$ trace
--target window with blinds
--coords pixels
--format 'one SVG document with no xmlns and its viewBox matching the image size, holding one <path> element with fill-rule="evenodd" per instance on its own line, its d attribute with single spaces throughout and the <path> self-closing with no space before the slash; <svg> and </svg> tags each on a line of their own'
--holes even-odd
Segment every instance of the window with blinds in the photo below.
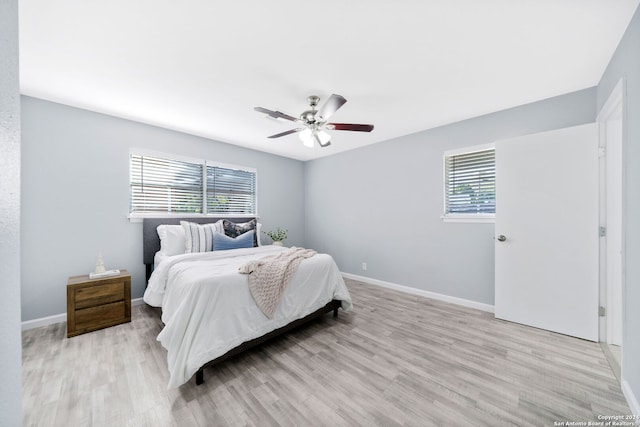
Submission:
<svg viewBox="0 0 640 427">
<path fill-rule="evenodd" d="M 493 217 L 495 213 L 495 149 L 484 145 L 484 149 L 470 149 L 464 152 L 445 153 L 444 160 L 445 175 L 444 179 L 445 209 L 445 217 L 466 216 L 478 216 Z"/>
<path fill-rule="evenodd" d="M 232 169 L 216 166 L 206 166 L 206 188 L 207 213 L 226 214 L 230 213 L 237 214 L 255 214 L 256 184 L 255 172 L 236 169 Z"/>
<path fill-rule="evenodd" d="M 223 166 L 203 160 L 190 160 L 166 158 L 134 153 L 130 154 L 130 214 L 141 216 L 145 214 L 207 214 L 256 215 L 256 174 L 255 170 Z"/>
</svg>

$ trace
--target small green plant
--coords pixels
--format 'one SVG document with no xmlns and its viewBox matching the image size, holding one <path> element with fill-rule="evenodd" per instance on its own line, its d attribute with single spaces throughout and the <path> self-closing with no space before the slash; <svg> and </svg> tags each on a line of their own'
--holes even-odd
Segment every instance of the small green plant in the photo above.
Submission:
<svg viewBox="0 0 640 427">
<path fill-rule="evenodd" d="M 274 241 L 282 241 L 286 239 L 288 230 L 287 229 L 277 228 L 276 230 L 272 231 L 262 232 L 265 234 L 269 237 Z"/>
</svg>

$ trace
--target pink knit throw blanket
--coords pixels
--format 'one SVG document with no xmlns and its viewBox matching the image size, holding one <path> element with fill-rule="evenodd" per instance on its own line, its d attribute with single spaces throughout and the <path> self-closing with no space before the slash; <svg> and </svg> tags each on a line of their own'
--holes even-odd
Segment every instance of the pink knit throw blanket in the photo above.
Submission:
<svg viewBox="0 0 640 427">
<path fill-rule="evenodd" d="M 257 305 L 266 316 L 271 320 L 280 301 L 285 288 L 298 266 L 304 259 L 312 257 L 317 253 L 313 250 L 295 247 L 291 248 L 276 255 L 270 255 L 248 263 L 239 268 L 239 273 L 248 274 L 249 285 L 251 294 Z"/>
</svg>

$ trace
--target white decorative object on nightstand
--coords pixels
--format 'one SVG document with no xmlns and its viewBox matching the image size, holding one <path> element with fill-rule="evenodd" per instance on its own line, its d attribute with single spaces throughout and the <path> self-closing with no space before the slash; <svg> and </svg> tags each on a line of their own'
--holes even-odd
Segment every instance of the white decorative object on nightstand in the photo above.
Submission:
<svg viewBox="0 0 640 427">
<path fill-rule="evenodd" d="M 96 267 L 94 273 L 99 274 L 103 273 L 105 272 L 105 268 L 103 260 L 101 253 L 100 254 L 99 252 L 98 257 L 96 264 Z"/>
</svg>

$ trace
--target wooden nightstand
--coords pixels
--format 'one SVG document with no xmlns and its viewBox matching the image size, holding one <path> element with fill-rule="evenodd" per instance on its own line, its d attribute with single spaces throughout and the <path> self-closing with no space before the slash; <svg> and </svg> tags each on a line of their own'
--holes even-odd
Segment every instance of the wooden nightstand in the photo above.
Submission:
<svg viewBox="0 0 640 427">
<path fill-rule="evenodd" d="M 89 275 L 73 276 L 68 279 L 67 288 L 67 337 L 72 337 L 81 334 L 131 321 L 131 277 L 127 270 L 121 270 L 119 275 L 102 278 L 90 279 Z"/>
</svg>

